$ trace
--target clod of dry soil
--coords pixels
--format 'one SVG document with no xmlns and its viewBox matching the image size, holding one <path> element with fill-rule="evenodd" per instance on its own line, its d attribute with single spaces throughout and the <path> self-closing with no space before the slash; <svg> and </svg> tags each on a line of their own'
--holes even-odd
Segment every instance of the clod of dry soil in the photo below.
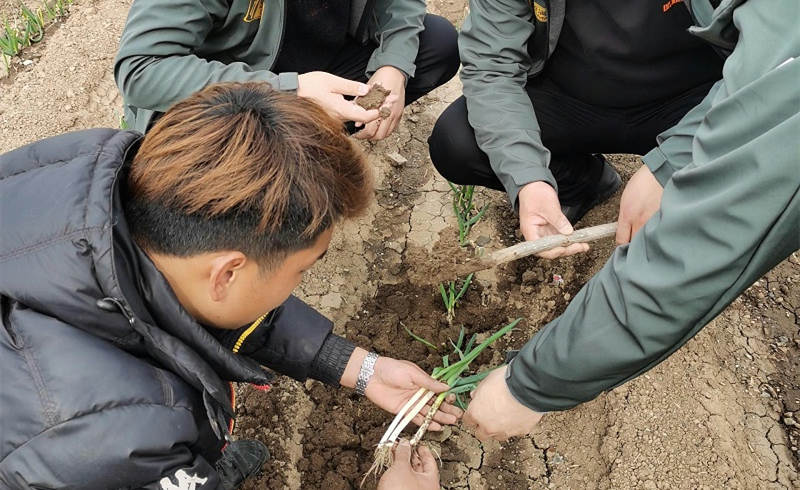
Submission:
<svg viewBox="0 0 800 490">
<path fill-rule="evenodd" d="M 367 110 L 377 109 L 382 106 L 386 98 L 391 92 L 378 83 L 375 84 L 371 85 L 368 93 L 363 96 L 356 98 L 355 101 L 359 106 Z"/>
<path fill-rule="evenodd" d="M 442 450 L 442 485 L 448 489 L 533 488 L 797 488 L 800 405 L 800 334 L 798 330 L 800 261 L 796 254 L 762 279 L 681 350 L 648 374 L 570 412 L 548 415 L 533 435 L 502 444 L 481 444 L 458 426 L 430 439 Z M 436 116 L 461 93 L 457 79 L 407 109 L 401 128 L 387 140 L 366 147 L 376 170 L 377 198 L 366 217 L 341 226 L 324 262 L 318 264 L 301 287 L 301 296 L 335 320 L 336 331 L 382 354 L 412 359 L 428 370 L 440 361 L 440 355 L 409 339 L 402 325 L 440 345 L 456 335 L 461 324 L 471 332 L 488 332 L 519 315 L 526 319 L 511 336 L 477 359 L 475 369 L 498 363 L 505 349 L 520 347 L 530 335 L 558 314 L 611 253 L 611 242 L 599 244 L 586 255 L 553 261 L 527 259 L 479 274 L 459 307 L 453 327 L 444 321 L 441 300 L 428 278 L 446 269 L 460 253 L 446 184 L 431 167 L 425 142 Z M 42 44 L 23 55 L 34 62 L 0 82 L 0 152 L 68 130 L 117 125 L 121 102 L 113 82 L 112 61 L 130 1 L 78 0 L 67 22 L 50 32 Z M 274 454 L 260 478 L 248 484 L 247 489 L 354 488 L 369 464 L 372 450 L 391 417 L 348 391 L 281 379 L 270 393 L 240 386 L 236 436 L 262 439 Z M 476 199 L 492 204 L 485 218 L 470 235 L 491 250 L 514 243 L 516 219 L 500 193 L 480 190 Z M 428 8 L 459 23 L 465 14 L 465 0 L 433 0 Z M 618 197 L 589 213 L 580 226 L 594 225 L 615 219 Z M 611 159 L 626 178 L 641 164 L 635 157 L 616 156 Z M 383 154 L 403 157 L 385 161 Z M 553 282 L 556 273 L 564 282 Z"/>
</svg>

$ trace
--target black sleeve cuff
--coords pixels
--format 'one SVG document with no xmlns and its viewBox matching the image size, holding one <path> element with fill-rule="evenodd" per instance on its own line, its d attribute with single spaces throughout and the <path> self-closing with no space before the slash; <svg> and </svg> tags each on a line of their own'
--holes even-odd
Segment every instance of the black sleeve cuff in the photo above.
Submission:
<svg viewBox="0 0 800 490">
<path fill-rule="evenodd" d="M 329 385 L 338 387 L 347 364 L 355 348 L 353 343 L 344 338 L 330 333 L 327 337 L 313 361 L 308 374 L 310 378 L 315 379 Z"/>
<path fill-rule="evenodd" d="M 239 354 L 247 356 L 272 370 L 303 382 L 310 374 L 312 366 L 330 335 L 333 326 L 332 322 L 296 297 L 290 296 L 283 304 L 264 317 L 258 324 L 234 330 L 212 332 L 221 344 Z M 333 382 L 339 382 L 340 375 Z"/>
</svg>

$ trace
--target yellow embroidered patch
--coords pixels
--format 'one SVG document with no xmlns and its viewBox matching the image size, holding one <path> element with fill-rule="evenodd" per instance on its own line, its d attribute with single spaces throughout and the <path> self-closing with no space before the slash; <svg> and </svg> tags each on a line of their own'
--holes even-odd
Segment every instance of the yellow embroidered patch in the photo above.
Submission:
<svg viewBox="0 0 800 490">
<path fill-rule="evenodd" d="M 264 4 L 264 0 L 250 0 L 249 2 L 248 9 L 243 19 L 244 22 L 249 23 L 255 21 L 260 20 L 262 16 Z"/>
<path fill-rule="evenodd" d="M 543 6 L 539 4 L 534 2 L 533 4 L 535 17 L 540 22 L 547 22 L 548 18 L 547 9 Z"/>
</svg>

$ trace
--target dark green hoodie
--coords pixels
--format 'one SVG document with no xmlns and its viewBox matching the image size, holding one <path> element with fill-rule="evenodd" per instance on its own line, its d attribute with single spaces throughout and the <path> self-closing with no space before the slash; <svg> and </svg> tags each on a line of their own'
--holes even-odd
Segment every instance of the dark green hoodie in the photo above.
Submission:
<svg viewBox="0 0 800 490">
<path fill-rule="evenodd" d="M 800 29 L 796 28 L 800 5 L 797 1 L 748 0 L 723 0 L 715 10 L 708 0 L 693 0 L 690 7 L 696 26 L 689 30 L 726 56 L 722 76 L 703 101 L 674 126 L 657 137 L 657 147 L 642 158 L 664 189 L 660 209 L 634 237 L 629 245 L 618 247 L 603 269 L 582 288 L 562 315 L 541 329 L 524 347 L 510 365 L 506 381 L 513 395 L 529 408 L 542 412 L 568 409 L 653 368 L 690 339 L 758 278 L 800 247 Z M 491 104 L 493 111 L 470 111 L 470 121 L 474 127 L 499 111 L 513 118 L 531 117 L 530 135 L 538 132 L 524 88 L 532 64 L 522 53 L 524 43 L 511 47 L 530 30 L 521 19 L 533 11 L 523 0 L 472 0 L 470 17 L 460 41 L 466 99 L 483 93 L 482 104 Z M 481 37 L 498 25 L 518 25 L 520 33 L 497 39 Z M 532 145 L 524 152 L 518 144 L 508 158 L 532 159 L 536 153 Z M 501 151 L 502 137 L 493 140 Z M 490 12 L 499 18 L 483 17 Z"/>
<path fill-rule="evenodd" d="M 266 81 L 278 90 L 297 90 L 297 73 L 272 73 L 283 40 L 287 0 L 135 0 L 131 8 L 115 61 L 115 79 L 124 99 L 126 120 L 132 128 L 144 132 L 155 112 L 163 112 L 170 106 L 211 83 L 227 81 Z M 413 77 L 426 7 L 425 0 L 351 0 L 349 33 L 361 40 L 371 39 L 378 44 L 368 64 L 366 72 L 368 76 L 382 66 L 393 66 Z"/>
</svg>

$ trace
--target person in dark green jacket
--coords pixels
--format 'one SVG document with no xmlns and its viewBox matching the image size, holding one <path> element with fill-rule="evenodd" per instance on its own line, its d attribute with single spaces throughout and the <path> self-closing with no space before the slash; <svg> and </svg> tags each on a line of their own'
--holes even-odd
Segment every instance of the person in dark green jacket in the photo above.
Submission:
<svg viewBox="0 0 800 490">
<path fill-rule="evenodd" d="M 529 432 L 545 412 L 567 410 L 646 372 L 675 352 L 761 276 L 800 247 L 800 32 L 795 21 L 800 17 L 800 3 L 763 0 L 723 0 L 715 10 L 708 0 L 693 0 L 690 7 L 696 25 L 690 31 L 727 56 L 722 75 L 699 105 L 687 113 L 676 126 L 658 135 L 658 146 L 644 157 L 644 165 L 632 178 L 622 196 L 621 215 L 632 209 L 645 224 L 640 228 L 635 224 L 617 240 L 625 243 L 630 232 L 631 243 L 618 247 L 602 270 L 583 287 L 560 317 L 547 324 L 527 343 L 509 365 L 492 373 L 477 388 L 464 419 L 481 437 L 502 439 Z"/>
<path fill-rule="evenodd" d="M 132 5 L 115 61 L 114 74 L 125 103 L 125 120 L 132 129 L 145 132 L 156 117 L 170 106 L 211 83 L 226 81 L 267 81 L 276 89 L 292 92 L 315 101 L 336 118 L 362 128 L 357 136 L 375 140 L 384 138 L 398 126 L 404 106 L 451 79 L 458 69 L 457 32 L 445 18 L 427 14 L 425 0 L 251 0 L 135 0 Z M 392 92 L 383 106 L 391 111 L 388 117 L 380 118 L 378 110 L 365 110 L 348 100 L 353 96 L 364 95 L 369 87 L 361 82 L 379 83 Z"/>
<path fill-rule="evenodd" d="M 664 5 L 661 0 L 626 1 L 612 0 L 470 0 L 470 12 L 459 38 L 464 96 L 451 104 L 439 118 L 429 140 L 432 162 L 441 175 L 457 184 L 473 184 L 506 191 L 513 208 L 518 209 L 520 230 L 528 241 L 557 232 L 567 233 L 588 210 L 613 195 L 621 185 L 621 179 L 600 153 L 645 153 L 652 148 L 656 135 L 675 125 L 692 107 L 697 106 L 721 74 L 722 60 L 711 46 L 686 31 L 693 20 L 683 4 Z M 583 244 L 545 254 L 549 257 L 585 250 Z"/>
</svg>

